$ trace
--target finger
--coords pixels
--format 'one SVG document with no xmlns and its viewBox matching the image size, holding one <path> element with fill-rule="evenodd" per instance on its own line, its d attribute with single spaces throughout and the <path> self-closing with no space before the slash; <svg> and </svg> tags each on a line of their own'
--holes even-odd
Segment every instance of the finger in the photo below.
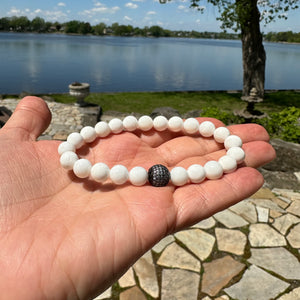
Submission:
<svg viewBox="0 0 300 300">
<path fill-rule="evenodd" d="M 245 152 L 245 161 L 238 167 L 245 166 L 256 168 L 260 167 L 271 161 L 276 157 L 276 153 L 273 147 L 269 143 L 262 141 L 254 141 L 256 142 L 251 142 L 244 144 L 242 148 Z M 184 160 L 177 163 L 178 166 L 181 166 L 187 169 L 190 166 L 194 164 L 199 164 L 203 166 L 207 162 L 211 160 L 218 161 L 222 156 L 226 155 L 226 149 L 221 149 L 223 150 L 216 151 L 203 156 L 198 156 L 190 157 Z"/>
<path fill-rule="evenodd" d="M 216 213 L 254 194 L 263 184 L 263 177 L 257 170 L 250 168 L 242 168 L 233 173 L 227 174 L 218 180 L 208 180 L 199 184 L 193 184 L 184 186 L 176 189 L 174 196 L 174 204 L 177 210 L 177 216 L 176 231 L 191 225 Z"/>
<path fill-rule="evenodd" d="M 269 141 L 269 135 L 266 130 L 265 128 L 260 125 L 252 123 L 250 124 L 243 124 L 228 126 L 228 128 L 233 135 L 237 135 L 242 139 L 243 143 L 245 143 L 251 141 L 259 141 L 257 140 L 265 141 Z"/>
<path fill-rule="evenodd" d="M 49 126 L 51 119 L 51 113 L 45 101 L 37 97 L 29 96 L 22 99 L 17 106 L 14 112 L 3 128 L 3 132 L 10 138 L 22 140 L 35 140 Z"/>
<path fill-rule="evenodd" d="M 136 134 L 146 143 L 150 146 L 153 147 L 157 147 L 168 141 L 177 137 L 184 136 L 187 134 L 182 131 L 178 132 L 172 132 L 169 130 L 165 130 L 161 132 L 158 132 L 154 130 L 149 130 L 151 131 L 143 132 L 137 132 Z M 213 122 L 216 127 L 225 126 L 222 122 L 218 120 L 213 118 L 201 117 L 202 118 L 197 118 L 198 122 L 201 123 L 205 121 L 209 121 Z"/>
<path fill-rule="evenodd" d="M 214 137 L 208 138 L 204 138 L 200 136 L 196 137 L 186 136 L 181 136 L 174 139 L 167 141 L 161 145 L 157 148 L 157 152 L 165 159 L 169 166 L 175 165 L 187 158 L 199 156 L 204 156 L 211 157 L 211 153 L 224 149 L 224 144 L 215 142 Z M 242 125 L 234 125 L 229 127 L 231 134 L 235 134 L 239 136 L 244 143 L 255 141 L 269 141 L 269 136 L 266 130 L 262 126 L 255 124 L 244 124 Z"/>
</svg>

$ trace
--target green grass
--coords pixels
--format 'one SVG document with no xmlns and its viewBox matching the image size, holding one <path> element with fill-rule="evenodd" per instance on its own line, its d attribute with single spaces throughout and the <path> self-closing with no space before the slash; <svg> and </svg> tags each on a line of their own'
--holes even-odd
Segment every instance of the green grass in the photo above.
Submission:
<svg viewBox="0 0 300 300">
<path fill-rule="evenodd" d="M 199 110 L 205 107 L 215 107 L 226 112 L 231 112 L 245 108 L 246 103 L 240 99 L 241 93 L 213 92 L 129 92 L 123 93 L 92 93 L 84 100 L 87 102 L 97 104 L 101 106 L 104 112 L 111 110 L 128 113 L 135 112 L 145 114 L 149 114 L 157 107 L 169 106 L 178 110 L 181 114 L 193 110 Z M 256 108 L 266 113 L 273 112 L 278 112 L 289 106 L 294 106 L 300 108 L 300 93 L 295 91 L 280 91 L 278 92 L 266 93 L 264 101 L 256 105 Z M 57 102 L 66 103 L 72 103 L 77 100 L 67 94 L 57 94 L 51 95 Z"/>
</svg>

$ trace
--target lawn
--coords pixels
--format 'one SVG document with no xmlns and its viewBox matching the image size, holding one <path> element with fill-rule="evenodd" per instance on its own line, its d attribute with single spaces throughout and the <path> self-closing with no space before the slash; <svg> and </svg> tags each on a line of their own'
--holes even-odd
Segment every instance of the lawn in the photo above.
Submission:
<svg viewBox="0 0 300 300">
<path fill-rule="evenodd" d="M 156 107 L 170 106 L 182 113 L 192 110 L 197 110 L 209 107 L 216 107 L 221 110 L 227 112 L 233 112 L 244 108 L 247 104 L 240 99 L 241 93 L 217 92 L 129 92 L 121 93 L 91 93 L 84 101 L 100 105 L 104 111 L 112 110 L 127 113 L 136 112 L 144 114 L 150 114 Z M 256 105 L 256 108 L 267 113 L 280 111 L 287 107 L 292 106 L 300 108 L 300 92 L 296 91 L 279 91 L 275 92 L 267 92 L 263 102 Z M 53 94 L 52 97 L 58 102 L 67 103 L 71 103 L 77 100 L 67 94 Z"/>
</svg>

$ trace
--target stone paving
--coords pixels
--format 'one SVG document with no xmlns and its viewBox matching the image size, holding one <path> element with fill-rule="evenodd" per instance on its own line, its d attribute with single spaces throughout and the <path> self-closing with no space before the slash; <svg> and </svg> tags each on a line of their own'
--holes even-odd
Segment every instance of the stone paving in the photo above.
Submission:
<svg viewBox="0 0 300 300">
<path fill-rule="evenodd" d="M 193 300 L 204 299 L 227 300 L 231 299 L 246 300 L 267 300 L 271 299 L 288 300 L 300 300 L 300 192 L 284 189 L 275 189 L 262 188 L 257 193 L 237 204 L 185 230 L 169 236 L 163 239 L 141 258 L 114 284 L 106 291 L 94 299 L 142 300 L 146 299 L 177 300 Z M 80 128 L 84 119 L 81 109 L 74 105 L 65 105 L 49 102 L 49 106 L 53 115 L 51 126 L 44 134 L 44 138 L 65 139 L 66 134 Z M 10 100 L 1 100 L 0 104 L 12 110 L 16 101 Z M 110 115 L 103 118 L 109 119 Z M 66 122 L 71 118 L 72 122 Z"/>
<path fill-rule="evenodd" d="M 272 189 L 262 188 L 257 193 L 237 204 L 199 223 L 188 229 L 166 237 L 145 254 L 123 277 L 104 293 L 95 299 L 123 299 L 137 300 L 141 299 L 184 300 L 211 299 L 266 300 L 270 299 L 291 300 L 300 300 L 300 193 L 285 189 Z"/>
</svg>

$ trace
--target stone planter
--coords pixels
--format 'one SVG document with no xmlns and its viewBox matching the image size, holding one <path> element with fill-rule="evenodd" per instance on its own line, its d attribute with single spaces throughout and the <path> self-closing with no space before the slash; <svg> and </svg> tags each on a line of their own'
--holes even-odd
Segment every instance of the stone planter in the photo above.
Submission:
<svg viewBox="0 0 300 300">
<path fill-rule="evenodd" d="M 77 104 L 80 106 L 85 106 L 87 105 L 84 101 L 85 98 L 89 95 L 90 91 L 90 85 L 87 83 L 81 83 L 75 82 L 69 85 L 69 94 L 77 99 Z"/>
</svg>

